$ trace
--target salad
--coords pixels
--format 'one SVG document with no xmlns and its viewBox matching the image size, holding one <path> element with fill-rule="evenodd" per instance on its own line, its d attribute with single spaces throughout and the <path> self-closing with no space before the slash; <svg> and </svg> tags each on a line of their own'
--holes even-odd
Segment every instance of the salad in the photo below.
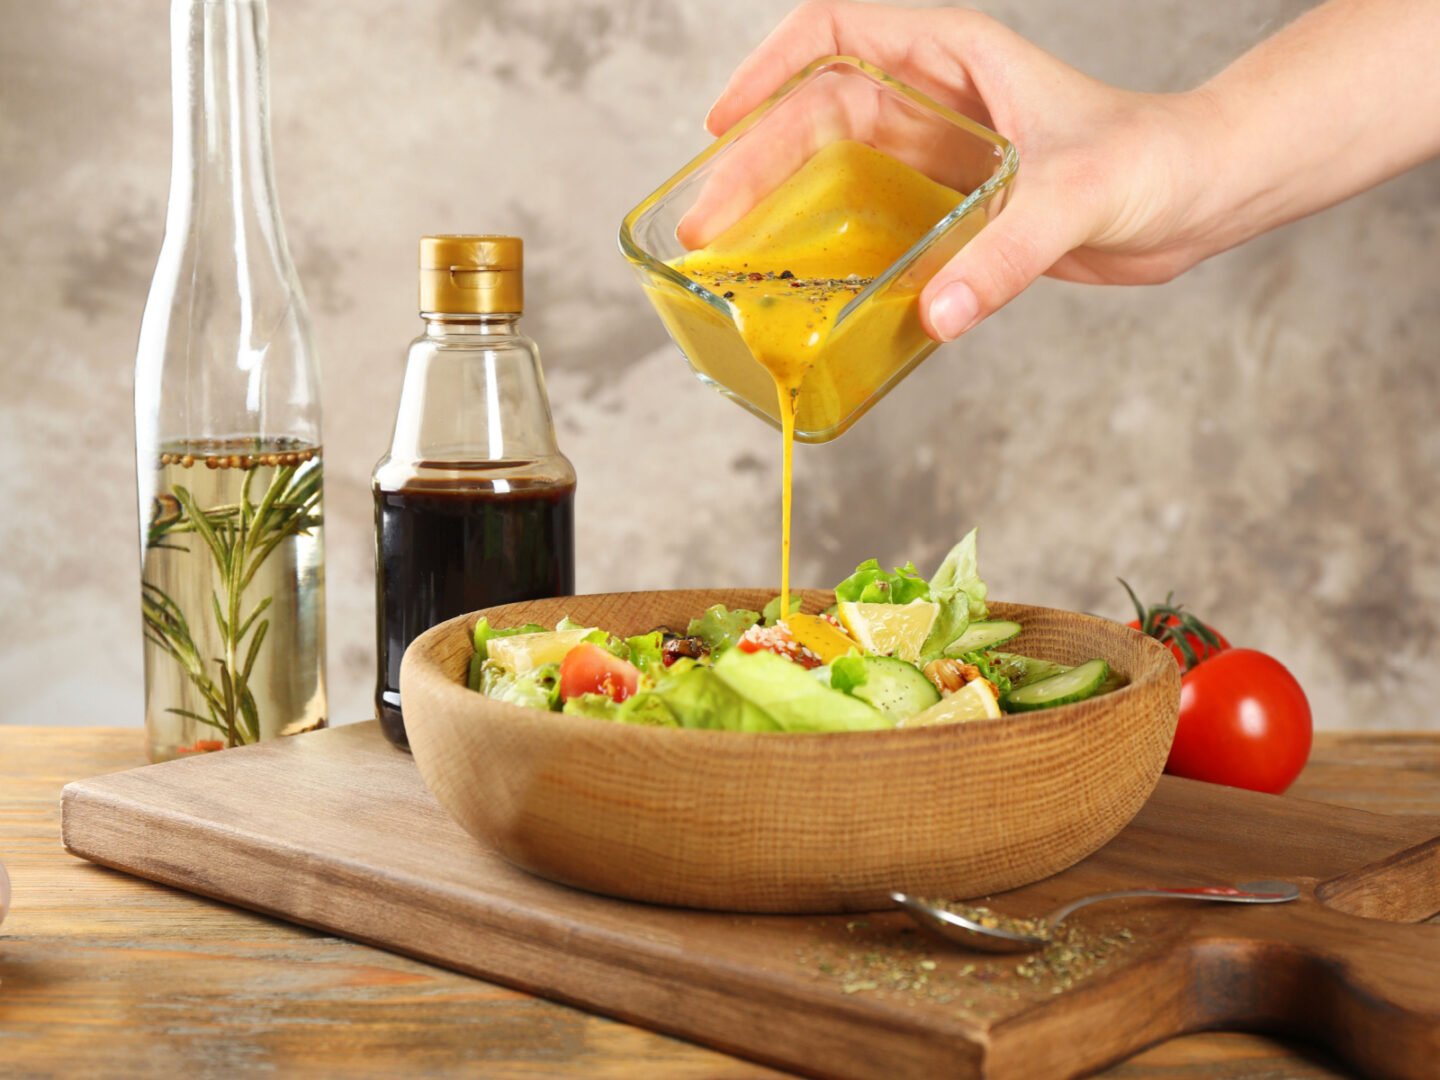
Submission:
<svg viewBox="0 0 1440 1080">
<path fill-rule="evenodd" d="M 1101 658 L 1072 667 L 1003 650 L 1023 630 L 1018 622 L 990 618 L 977 561 L 977 533 L 973 529 L 926 580 L 911 563 L 886 572 L 875 559 L 867 560 L 835 588 L 836 605 L 821 615 L 800 613 L 798 597 L 783 614 L 778 596 L 762 612 L 714 606 L 696 615 L 682 631 L 666 627 L 628 638 L 566 619 L 553 629 L 533 624 L 498 629 L 482 617 L 474 628 L 469 688 L 496 699 L 533 708 L 635 724 L 735 731 L 807 733 L 877 730 L 976 720 L 1078 702 L 1121 684 Z"/>
</svg>

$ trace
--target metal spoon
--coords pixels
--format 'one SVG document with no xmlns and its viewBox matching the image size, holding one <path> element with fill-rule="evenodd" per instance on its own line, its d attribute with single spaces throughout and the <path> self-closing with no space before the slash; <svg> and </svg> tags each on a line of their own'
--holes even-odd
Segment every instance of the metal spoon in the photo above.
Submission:
<svg viewBox="0 0 1440 1080">
<path fill-rule="evenodd" d="M 999 952 L 1025 951 L 1049 944 L 1058 925 L 1077 909 L 1096 903 L 1114 899 L 1149 896 L 1203 901 L 1255 904 L 1282 903 L 1297 899 L 1299 888 L 1289 882 L 1261 881 L 1228 886 L 1129 889 L 1092 895 L 1068 903 L 1048 914 L 1029 920 L 1013 920 L 998 913 L 997 925 L 990 926 L 901 892 L 891 892 L 891 898 L 921 927 L 949 941 L 980 951 Z M 1033 928 L 1012 925 L 1017 922 L 1030 923 Z"/>
</svg>

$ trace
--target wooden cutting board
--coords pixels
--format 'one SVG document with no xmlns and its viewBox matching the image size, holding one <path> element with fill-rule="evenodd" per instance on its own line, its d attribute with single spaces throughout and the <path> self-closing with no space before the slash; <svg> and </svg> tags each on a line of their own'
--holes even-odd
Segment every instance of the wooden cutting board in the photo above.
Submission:
<svg viewBox="0 0 1440 1080">
<path fill-rule="evenodd" d="M 988 956 L 933 942 L 893 911 L 861 916 L 750 916 L 651 907 L 570 890 L 514 870 L 460 829 L 432 800 L 409 757 L 389 747 L 371 722 L 71 783 L 63 792 L 63 836 L 68 851 L 99 863 L 804 1073 L 840 1077 L 1028 1077 L 1082 1075 L 1177 1034 L 1209 1027 L 1279 1031 L 1320 1043 L 1368 1074 L 1433 1078 L 1440 1055 L 1440 925 L 1409 925 L 1440 911 L 1440 819 L 1394 817 L 1166 778 L 1137 819 L 1107 847 L 1061 875 L 995 900 L 1007 913 L 1036 914 L 1078 895 L 1126 886 L 1225 883 L 1279 877 L 1302 885 L 1302 900 L 1269 908 L 1127 900 L 1074 915 L 1075 940 L 1030 956 Z"/>
</svg>

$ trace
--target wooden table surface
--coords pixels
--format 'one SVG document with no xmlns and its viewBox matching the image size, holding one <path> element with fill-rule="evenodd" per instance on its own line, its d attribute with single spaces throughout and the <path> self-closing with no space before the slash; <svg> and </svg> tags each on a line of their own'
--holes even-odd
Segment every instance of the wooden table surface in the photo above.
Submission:
<svg viewBox="0 0 1440 1080">
<path fill-rule="evenodd" d="M 330 1075 L 479 1074 L 489 1077 L 568 1076 L 754 1078 L 784 1075 L 711 1050 L 87 864 L 61 850 L 58 793 L 67 781 L 144 764 L 140 730 L 0 727 L 0 854 L 13 882 L 12 912 L 0 929 L 0 1076 L 155 1075 L 206 1076 L 310 1072 Z M 1310 764 L 1291 794 L 1383 812 L 1440 814 L 1440 734 L 1319 734 Z M 1345 1075 L 1336 1064 L 1305 1048 L 1247 1033 L 1190 1035 L 1152 1048 L 1102 1074 L 1118 1078 L 1336 1077 Z"/>
</svg>

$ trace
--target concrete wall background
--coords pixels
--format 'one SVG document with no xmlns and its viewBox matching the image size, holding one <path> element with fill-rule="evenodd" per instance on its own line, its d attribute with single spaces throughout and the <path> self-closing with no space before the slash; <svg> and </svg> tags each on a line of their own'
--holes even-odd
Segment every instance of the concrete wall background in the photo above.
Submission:
<svg viewBox="0 0 1440 1080">
<path fill-rule="evenodd" d="M 930 566 L 972 522 L 982 524 L 983 566 L 994 596 L 1126 616 L 1117 574 L 1157 598 L 1172 586 L 1233 639 L 1276 654 L 1302 679 L 1322 727 L 1440 727 L 1440 504 L 1440 165 L 1431 164 L 1329 212 L 1279 231 L 1163 287 L 1107 290 L 1044 282 L 963 342 L 940 351 L 840 443 L 799 450 L 795 580 L 830 585 L 867 555 Z M 706 142 L 700 119 L 730 70 L 788 6 L 757 0 L 702 5 L 671 0 L 378 0 L 342 5 L 276 0 L 271 9 L 273 141 L 284 216 L 315 321 L 325 383 L 331 705 L 337 722 L 366 718 L 374 675 L 369 469 L 387 442 L 406 342 L 414 335 L 414 241 L 425 231 L 518 231 L 528 243 L 529 330 L 542 345 L 561 440 L 579 473 L 581 590 L 775 582 L 779 436 L 691 379 L 614 248 L 621 214 Z M 0 477 L 0 723 L 139 724 L 141 706 L 131 380 L 139 318 L 163 228 L 171 138 L 166 5 L 147 0 L 0 0 L 0 434 L 6 463 Z M 1135 89 L 1189 87 L 1307 5 L 1291 0 L 1225 5 L 1129 0 L 1077 6 L 1054 0 L 998 0 L 985 8 L 1081 69 Z M 674 457 L 698 464 L 677 478 Z"/>
</svg>

